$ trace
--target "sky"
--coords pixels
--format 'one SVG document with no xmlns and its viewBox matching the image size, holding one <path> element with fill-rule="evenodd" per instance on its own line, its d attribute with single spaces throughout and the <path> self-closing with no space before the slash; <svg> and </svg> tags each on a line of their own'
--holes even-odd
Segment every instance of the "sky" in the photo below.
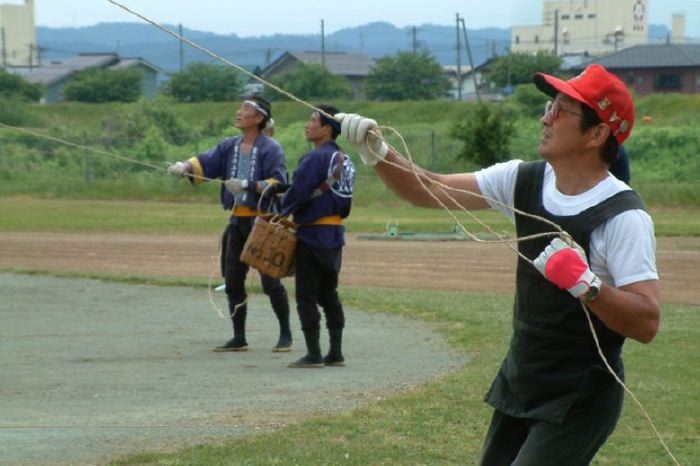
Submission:
<svg viewBox="0 0 700 466">
<path fill-rule="evenodd" d="M 536 25 L 542 22 L 542 0 L 431 0 L 427 1 L 407 0 L 351 0 L 347 4 L 340 0 L 257 0 L 253 1 L 209 0 L 116 0 L 159 23 L 182 24 L 187 28 L 224 34 L 234 33 L 241 37 L 272 35 L 276 33 L 315 34 L 320 33 L 320 20 L 324 20 L 326 33 L 377 21 L 389 22 L 399 27 L 427 24 L 452 25 L 457 12 L 464 17 L 468 28 L 500 27 L 504 28 L 520 25 Z M 36 0 L 36 25 L 52 27 L 79 27 L 93 25 L 100 22 L 129 22 L 140 21 L 106 0 Z M 700 38 L 700 0 L 649 0 L 650 23 L 670 25 L 672 14 L 681 12 L 686 14 L 686 36 Z M 0 3 L 23 3 L 23 0 L 0 0 Z"/>
</svg>

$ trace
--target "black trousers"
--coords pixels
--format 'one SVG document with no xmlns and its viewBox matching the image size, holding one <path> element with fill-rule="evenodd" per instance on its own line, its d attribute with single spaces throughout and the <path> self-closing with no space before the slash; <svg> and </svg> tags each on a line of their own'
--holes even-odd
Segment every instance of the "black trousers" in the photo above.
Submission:
<svg viewBox="0 0 700 466">
<path fill-rule="evenodd" d="M 597 452 L 614 430 L 622 410 L 624 394 L 623 389 L 617 384 L 610 381 L 611 376 L 602 368 L 595 368 L 589 377 L 601 381 L 594 390 L 583 390 L 572 406 L 562 425 L 557 425 L 537 420 L 511 417 L 497 410 L 494 412 L 481 454 L 480 466 L 584 466 L 589 464 Z"/>
<path fill-rule="evenodd" d="M 301 323 L 302 330 L 319 330 L 321 317 L 318 308 L 318 304 L 323 308 L 327 329 L 343 329 L 345 324 L 344 311 L 337 292 L 338 282 L 342 259 L 342 248 L 332 249 L 320 249 L 311 247 L 298 241 L 295 257 L 296 273 L 295 277 L 297 309 Z"/>
<path fill-rule="evenodd" d="M 236 314 L 241 311 L 245 314 L 245 306 L 240 306 L 247 298 L 245 283 L 249 269 L 248 265 L 240 261 L 240 256 L 244 245 L 251 231 L 255 217 L 238 217 L 238 224 L 229 224 L 223 236 L 222 254 L 224 258 L 223 265 L 223 274 L 225 279 L 226 289 L 230 311 L 237 307 Z M 280 280 L 261 274 L 261 280 L 263 291 L 269 298 L 274 311 L 280 321 L 281 325 L 289 320 L 289 308 L 287 292 Z"/>
</svg>

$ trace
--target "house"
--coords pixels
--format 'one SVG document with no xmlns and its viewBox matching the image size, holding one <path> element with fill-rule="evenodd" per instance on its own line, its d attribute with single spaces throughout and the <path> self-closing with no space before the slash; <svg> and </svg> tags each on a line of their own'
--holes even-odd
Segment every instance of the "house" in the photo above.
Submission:
<svg viewBox="0 0 700 466">
<path fill-rule="evenodd" d="M 66 60 L 58 62 L 52 62 L 46 66 L 28 67 L 10 67 L 6 71 L 20 75 L 31 82 L 43 84 L 46 88 L 44 102 L 56 102 L 63 99 L 62 92 L 64 87 L 78 72 L 90 68 L 99 68 L 113 70 L 138 69 L 142 71 L 144 77 L 142 82 L 143 90 L 143 96 L 147 99 L 153 98 L 157 92 L 157 78 L 162 69 L 141 58 L 129 58 L 121 57 L 115 53 L 84 53 Z"/>
<path fill-rule="evenodd" d="M 295 70 L 299 64 L 323 64 L 331 74 L 346 78 L 352 89 L 354 99 L 363 99 L 365 95 L 363 89 L 363 82 L 370 73 L 375 65 L 374 61 L 366 55 L 340 52 L 288 52 L 284 53 L 262 70 L 261 77 L 269 81 Z"/>
<path fill-rule="evenodd" d="M 640 96 L 644 96 L 653 93 L 663 93 L 672 92 L 694 94 L 700 93 L 700 44 L 675 44 L 641 45 L 628 48 L 612 54 L 591 60 L 571 68 L 575 72 L 581 72 L 588 64 L 596 63 L 605 67 L 616 75 Z"/>
<path fill-rule="evenodd" d="M 491 58 L 473 68 L 467 65 L 461 66 L 461 100 L 468 101 L 472 101 L 477 99 L 477 86 L 482 98 L 489 100 L 499 100 L 503 97 L 495 94 L 496 90 L 491 88 L 486 76 L 490 65 L 495 58 Z M 458 76 L 456 65 L 442 65 L 443 75 L 447 78 L 451 85 L 449 93 L 450 97 L 454 100 L 460 100 Z"/>
</svg>

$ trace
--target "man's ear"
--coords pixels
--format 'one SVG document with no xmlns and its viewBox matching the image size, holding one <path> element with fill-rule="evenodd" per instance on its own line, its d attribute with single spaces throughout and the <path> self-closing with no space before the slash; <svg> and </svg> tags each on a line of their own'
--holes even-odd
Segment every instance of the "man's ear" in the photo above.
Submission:
<svg viewBox="0 0 700 466">
<path fill-rule="evenodd" d="M 602 147 L 606 142 L 611 133 L 611 129 L 606 125 L 601 123 L 589 129 L 590 136 L 589 145 L 596 147 Z"/>
</svg>

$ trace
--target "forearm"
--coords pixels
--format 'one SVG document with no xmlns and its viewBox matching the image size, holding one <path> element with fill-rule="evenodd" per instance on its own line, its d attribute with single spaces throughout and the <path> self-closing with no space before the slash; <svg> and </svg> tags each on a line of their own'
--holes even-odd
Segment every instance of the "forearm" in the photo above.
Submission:
<svg viewBox="0 0 700 466">
<path fill-rule="evenodd" d="M 451 209 L 464 208 L 468 210 L 489 209 L 487 202 L 480 197 L 480 192 L 474 173 L 465 173 L 450 175 L 445 175 L 424 171 L 416 166 L 412 168 L 409 161 L 390 150 L 384 161 L 378 163 L 375 167 L 377 173 L 380 178 L 390 190 L 416 207 L 439 208 L 444 205 Z M 420 171 L 414 173 L 414 168 Z"/>
<path fill-rule="evenodd" d="M 651 280 L 630 285 L 618 289 L 608 285 L 603 285 L 597 298 L 585 304 L 607 327 L 622 335 L 636 340 L 643 343 L 648 343 L 653 340 L 658 330 L 660 317 L 659 306 L 659 296 L 658 281 Z"/>
</svg>

